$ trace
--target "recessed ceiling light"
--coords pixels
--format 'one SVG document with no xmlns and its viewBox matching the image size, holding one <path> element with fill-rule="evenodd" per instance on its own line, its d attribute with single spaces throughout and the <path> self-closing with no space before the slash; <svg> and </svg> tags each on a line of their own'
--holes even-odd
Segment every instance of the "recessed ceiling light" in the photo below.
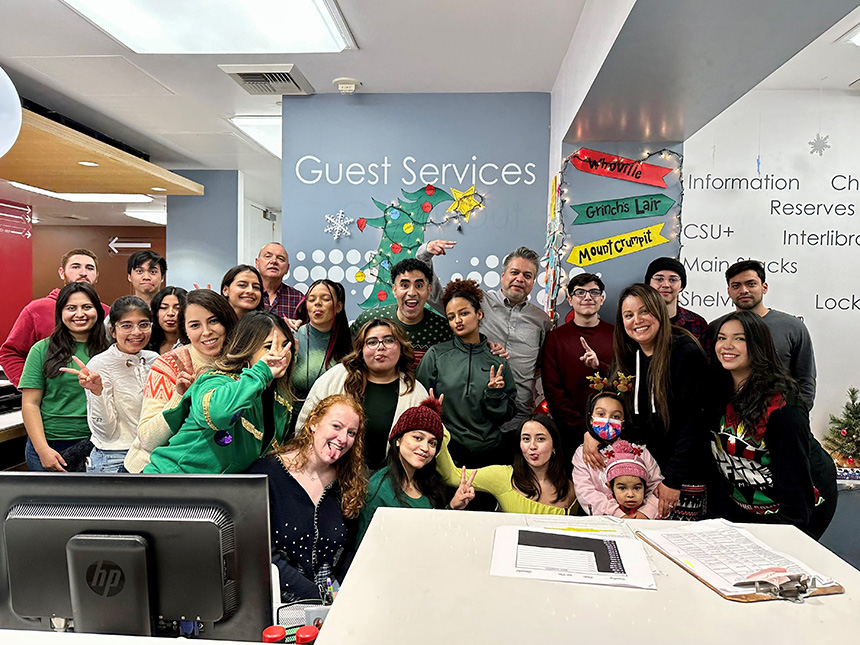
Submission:
<svg viewBox="0 0 860 645">
<path fill-rule="evenodd" d="M 860 24 L 853 27 L 835 41 L 835 42 L 840 43 L 847 43 L 852 44 L 856 46 L 860 46 Z"/>
<path fill-rule="evenodd" d="M 153 198 L 147 195 L 137 194 L 82 193 L 58 193 L 24 184 L 18 182 L 10 181 L 9 184 L 18 189 L 60 200 L 79 203 L 148 203 L 153 201 Z"/>
<path fill-rule="evenodd" d="M 79 161 L 78 164 L 79 165 L 87 167 L 97 167 L 100 165 L 96 162 L 88 161 Z"/>
<path fill-rule="evenodd" d="M 138 54 L 232 54 L 255 53 L 330 53 L 357 48 L 335 0 L 208 0 L 204 2 L 177 2 L 173 0 L 62 0 L 70 7 L 111 36 Z"/>
<path fill-rule="evenodd" d="M 159 192 L 164 192 L 168 189 L 161 187 L 151 187 L 151 190 Z"/>
<path fill-rule="evenodd" d="M 278 115 L 271 115 L 267 116 L 235 116 L 227 119 L 246 135 L 281 160 L 282 152 L 282 117 Z"/>
</svg>

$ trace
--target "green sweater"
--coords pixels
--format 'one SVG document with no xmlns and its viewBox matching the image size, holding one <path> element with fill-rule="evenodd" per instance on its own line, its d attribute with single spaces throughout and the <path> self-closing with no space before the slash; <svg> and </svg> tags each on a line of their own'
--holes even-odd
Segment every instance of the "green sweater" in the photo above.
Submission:
<svg viewBox="0 0 860 645">
<path fill-rule="evenodd" d="M 40 409 L 45 436 L 48 441 L 74 441 L 90 438 L 90 432 L 87 417 L 86 394 L 75 375 L 65 372 L 49 379 L 45 377 L 43 369 L 50 337 L 38 341 L 29 351 L 18 387 L 23 390 L 29 388 L 43 391 Z M 86 364 L 90 359 L 86 344 L 78 341 L 75 345 L 75 356 Z M 78 366 L 71 358 L 66 366 L 77 370 Z"/>
<path fill-rule="evenodd" d="M 242 371 L 241 375 L 213 371 L 201 375 L 189 389 L 178 406 L 163 413 L 166 421 L 174 433 L 167 445 L 156 448 L 151 455 L 151 461 L 144 469 L 143 473 L 189 473 L 212 474 L 245 472 L 255 460 L 266 454 L 272 445 L 283 441 L 292 408 L 290 403 L 275 391 L 273 405 L 274 437 L 264 437 L 263 408 L 262 396 L 272 379 L 272 373 L 264 361 L 258 361 L 255 365 Z M 220 445 L 214 440 L 218 431 L 228 431 L 233 439 L 228 445 Z"/>
<path fill-rule="evenodd" d="M 428 390 L 433 387 L 436 397 L 444 393 L 445 401 L 442 411 L 442 419 L 445 426 L 451 433 L 452 441 L 472 453 L 480 453 L 494 448 L 501 443 L 502 437 L 500 426 L 516 415 L 516 388 L 512 371 L 506 360 L 491 353 L 485 336 L 481 333 L 479 344 L 464 343 L 459 337 L 432 346 L 422 359 L 415 376 Z M 488 387 L 491 366 L 496 370 L 503 365 L 504 388 L 497 389 Z"/>
<path fill-rule="evenodd" d="M 386 466 L 374 474 L 369 480 L 366 499 L 358 519 L 358 531 L 356 541 L 356 547 L 360 544 L 378 507 L 390 507 L 399 508 L 403 507 L 432 509 L 431 501 L 425 496 L 415 499 L 402 494 L 403 501 L 399 500 L 394 491 L 392 478 L 388 476 L 389 468 Z"/>
</svg>

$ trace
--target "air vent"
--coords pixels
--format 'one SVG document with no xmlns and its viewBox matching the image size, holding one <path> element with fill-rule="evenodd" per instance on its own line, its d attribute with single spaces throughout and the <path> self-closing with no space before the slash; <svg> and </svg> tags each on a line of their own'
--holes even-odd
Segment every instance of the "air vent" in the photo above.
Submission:
<svg viewBox="0 0 860 645">
<path fill-rule="evenodd" d="M 314 89 L 294 64 L 269 64 L 267 65 L 219 65 L 219 67 L 241 86 L 251 95 L 307 95 L 314 94 Z"/>
</svg>

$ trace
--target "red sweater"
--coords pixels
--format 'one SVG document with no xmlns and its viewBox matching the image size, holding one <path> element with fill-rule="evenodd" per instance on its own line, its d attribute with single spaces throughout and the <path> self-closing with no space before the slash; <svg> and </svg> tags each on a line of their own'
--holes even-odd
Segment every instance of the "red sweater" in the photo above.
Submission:
<svg viewBox="0 0 860 645">
<path fill-rule="evenodd" d="M 586 377 L 593 375 L 595 371 L 587 367 L 580 359 L 584 352 L 580 337 L 584 339 L 596 353 L 601 364 L 603 376 L 607 375 L 607 367 L 613 358 L 613 325 L 600 320 L 596 327 L 581 327 L 572 322 L 566 323 L 549 332 L 544 343 L 541 367 L 541 375 L 544 392 L 552 418 L 556 423 L 562 436 L 566 458 L 570 459 L 577 446 L 581 444 L 585 430 L 585 411 L 588 397 L 596 391 L 591 389 Z"/>
<path fill-rule="evenodd" d="M 25 361 L 31 347 L 40 340 L 47 337 L 53 332 L 55 324 L 55 305 L 60 289 L 54 289 L 48 296 L 32 301 L 21 311 L 6 340 L 0 348 L 0 364 L 7 378 L 17 387 L 23 371 Z M 102 303 L 106 318 L 109 314 L 110 308 Z"/>
</svg>

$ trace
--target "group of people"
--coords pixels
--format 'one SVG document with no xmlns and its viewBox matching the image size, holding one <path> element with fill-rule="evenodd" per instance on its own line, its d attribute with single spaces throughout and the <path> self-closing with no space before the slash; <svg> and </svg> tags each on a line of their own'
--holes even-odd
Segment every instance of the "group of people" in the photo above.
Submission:
<svg viewBox="0 0 860 645">
<path fill-rule="evenodd" d="M 836 505 L 835 466 L 809 431 L 809 412 L 815 393 L 815 364 L 808 332 L 800 319 L 763 306 L 768 283 L 761 263 L 742 261 L 727 270 L 728 291 L 738 310 L 711 323 L 677 305 L 687 277 L 683 265 L 673 258 L 657 258 L 647 269 L 644 282 L 632 284 L 619 294 L 615 326 L 599 318 L 607 294 L 599 275 L 576 274 L 566 286 L 572 315 L 556 329 L 545 312 L 528 301 L 540 268 L 537 253 L 521 246 L 504 259 L 499 290 L 483 291 L 475 281 L 456 279 L 443 286 L 433 272 L 432 259 L 455 249 L 455 242 L 437 239 L 390 269 L 395 303 L 365 311 L 349 326 L 344 285 L 324 278 L 312 283 L 305 295 L 282 282 L 290 266 L 286 249 L 280 243 L 265 244 L 253 265 L 236 265 L 225 274 L 219 291 L 164 286 L 167 262 L 150 250 L 131 255 L 127 268 L 134 293 L 106 307 L 95 292 L 99 263 L 92 252 L 77 248 L 64 256 L 58 273 L 66 286 L 25 307 L 0 352 L 0 366 L 22 392 L 27 464 L 31 470 L 146 473 L 261 473 L 269 476 L 273 561 L 279 567 L 283 600 L 318 598 L 330 580 L 340 580 L 378 507 L 444 508 L 693 520 L 715 515 L 741 521 L 786 521 L 819 538 L 831 519 Z M 541 378 L 547 407 L 534 405 L 537 379 Z"/>
</svg>

